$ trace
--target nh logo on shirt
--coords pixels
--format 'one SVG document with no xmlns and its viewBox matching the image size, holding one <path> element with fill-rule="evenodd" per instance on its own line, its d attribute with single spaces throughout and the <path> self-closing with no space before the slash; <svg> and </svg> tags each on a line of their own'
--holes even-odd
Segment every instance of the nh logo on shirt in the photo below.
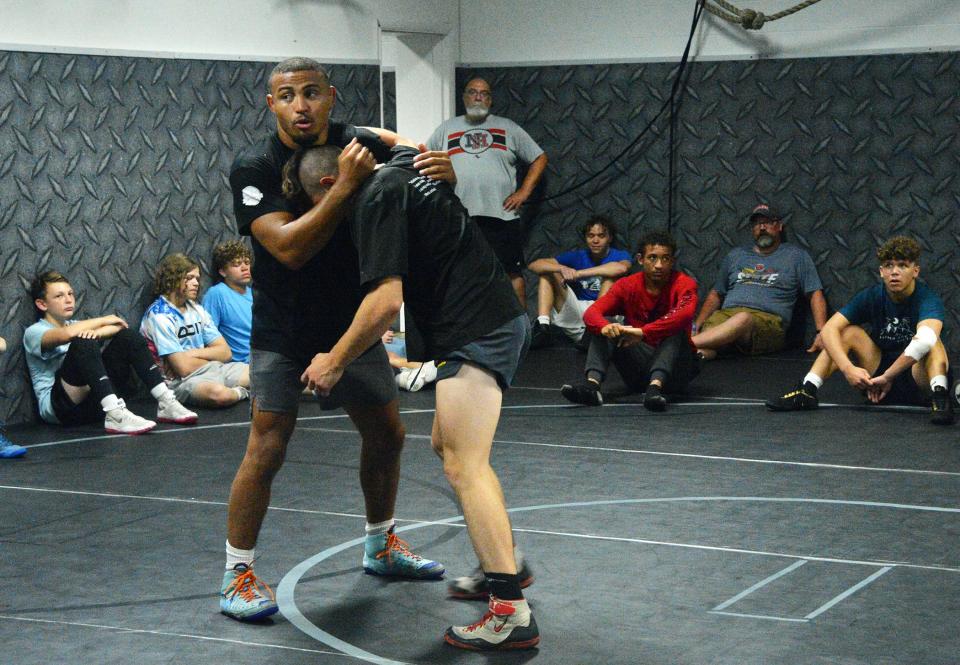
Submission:
<svg viewBox="0 0 960 665">
<path fill-rule="evenodd" d="M 490 149 L 506 150 L 506 130 L 497 128 L 479 128 L 461 132 L 456 132 L 448 135 L 448 152 L 451 156 L 459 153 L 478 154 L 485 152 Z"/>
</svg>

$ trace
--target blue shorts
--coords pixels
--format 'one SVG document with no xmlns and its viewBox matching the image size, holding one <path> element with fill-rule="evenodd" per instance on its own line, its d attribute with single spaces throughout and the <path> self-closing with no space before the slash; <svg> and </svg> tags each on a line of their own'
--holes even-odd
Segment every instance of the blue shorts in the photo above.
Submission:
<svg viewBox="0 0 960 665">
<path fill-rule="evenodd" d="M 458 373 L 464 362 L 470 362 L 492 373 L 501 389 L 506 390 L 512 382 L 520 363 L 528 350 L 530 341 L 530 328 L 526 314 L 521 314 L 492 331 L 437 360 L 437 381 L 453 377 Z"/>
</svg>

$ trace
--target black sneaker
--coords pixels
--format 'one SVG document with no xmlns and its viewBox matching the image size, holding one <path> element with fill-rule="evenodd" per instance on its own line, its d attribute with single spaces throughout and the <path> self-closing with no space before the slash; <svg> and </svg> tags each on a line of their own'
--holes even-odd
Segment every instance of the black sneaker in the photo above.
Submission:
<svg viewBox="0 0 960 665">
<path fill-rule="evenodd" d="M 667 404 L 667 400 L 663 394 L 660 386 L 655 384 L 648 384 L 644 397 L 643 405 L 647 410 L 655 412 L 663 412 L 666 408 Z"/>
<path fill-rule="evenodd" d="M 794 390 L 780 397 L 765 402 L 766 407 L 770 410 L 779 412 L 783 411 L 812 410 L 818 408 L 818 400 L 815 391 L 810 389 L 804 382 Z"/>
<path fill-rule="evenodd" d="M 561 394 L 568 400 L 574 403 L 590 406 L 602 406 L 603 401 L 601 393 L 598 385 L 589 381 L 575 385 L 566 384 L 561 387 Z"/>
<path fill-rule="evenodd" d="M 490 594 L 490 589 L 482 569 L 477 567 L 471 575 L 457 578 L 450 581 L 448 585 L 448 596 L 453 599 L 464 600 L 478 600 L 487 599 Z M 529 587 L 534 581 L 533 575 L 526 561 L 520 558 L 518 574 L 519 585 L 522 589 Z"/>
<path fill-rule="evenodd" d="M 488 610 L 480 620 L 468 626 L 454 626 L 447 629 L 444 638 L 447 643 L 458 648 L 483 651 L 496 650 L 528 649 L 536 647 L 540 641 L 539 631 L 528 604 L 525 599 L 506 601 L 490 595 Z"/>
<path fill-rule="evenodd" d="M 933 390 L 931 398 L 931 423 L 938 425 L 949 425 L 954 423 L 953 400 L 947 390 L 942 387 L 938 387 Z"/>
<path fill-rule="evenodd" d="M 531 334 L 530 350 L 545 348 L 553 344 L 553 336 L 549 325 L 545 325 L 536 320 L 532 323 Z"/>
</svg>

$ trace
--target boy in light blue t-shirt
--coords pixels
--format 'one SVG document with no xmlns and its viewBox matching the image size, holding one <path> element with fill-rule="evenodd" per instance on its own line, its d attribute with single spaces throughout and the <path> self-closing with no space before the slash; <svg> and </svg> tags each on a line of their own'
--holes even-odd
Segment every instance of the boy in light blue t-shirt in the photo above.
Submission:
<svg viewBox="0 0 960 665">
<path fill-rule="evenodd" d="M 23 346 L 41 418 L 47 423 L 71 426 L 102 421 L 107 433 L 140 434 L 153 430 L 157 423 L 131 412 L 113 388 L 133 370 L 158 402 L 157 421 L 191 425 L 197 421 L 197 414 L 183 407 L 166 384 L 141 337 L 129 329 L 127 322 L 119 316 L 109 315 L 86 319 L 74 319 L 76 304 L 74 291 L 64 275 L 56 271 L 44 271 L 35 277 L 31 285 L 31 297 L 40 319 L 24 331 Z"/>
<path fill-rule="evenodd" d="M 251 253 L 247 246 L 239 239 L 218 244 L 214 247 L 211 266 L 212 277 L 216 283 L 204 295 L 202 305 L 230 347 L 233 362 L 249 363 L 253 296 L 251 285 Z"/>
</svg>

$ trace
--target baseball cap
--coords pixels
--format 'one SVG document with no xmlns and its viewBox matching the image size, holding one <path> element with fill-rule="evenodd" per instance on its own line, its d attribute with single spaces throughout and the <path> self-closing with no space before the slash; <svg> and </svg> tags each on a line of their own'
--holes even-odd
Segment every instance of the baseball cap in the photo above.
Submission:
<svg viewBox="0 0 960 665">
<path fill-rule="evenodd" d="M 772 220 L 782 220 L 782 216 L 777 209 L 774 208 L 767 204 L 761 203 L 754 207 L 750 216 L 750 221 L 753 222 L 756 218 L 761 217 Z"/>
</svg>

